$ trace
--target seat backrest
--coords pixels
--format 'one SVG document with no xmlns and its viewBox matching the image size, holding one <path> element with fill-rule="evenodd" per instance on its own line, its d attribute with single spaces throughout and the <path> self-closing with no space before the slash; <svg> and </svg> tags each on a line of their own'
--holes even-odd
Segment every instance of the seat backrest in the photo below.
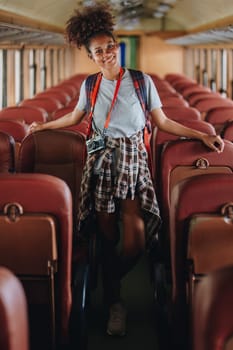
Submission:
<svg viewBox="0 0 233 350">
<path fill-rule="evenodd" d="M 201 174 L 220 173 L 233 173 L 233 147 L 232 143 L 226 140 L 224 141 L 225 145 L 223 152 L 220 154 L 207 148 L 200 140 L 179 140 L 177 141 L 169 142 L 163 150 L 161 158 L 161 171 L 160 175 L 161 183 L 161 194 L 162 212 L 164 216 L 164 219 L 169 221 L 169 213 L 171 196 L 171 192 L 174 186 L 180 181 L 184 179 L 194 177 Z"/>
<path fill-rule="evenodd" d="M 173 107 L 183 106 L 188 107 L 189 105 L 189 104 L 185 99 L 175 96 L 163 96 L 165 97 L 161 97 L 161 101 L 163 106 L 166 107 Z"/>
<path fill-rule="evenodd" d="M 52 113 L 58 109 L 63 107 L 63 106 L 60 101 L 54 98 L 46 97 L 33 97 L 35 98 L 27 99 L 23 100 L 20 104 L 20 106 L 33 106 L 37 107 L 42 108 L 48 113 L 48 119 L 52 119 L 51 118 Z"/>
<path fill-rule="evenodd" d="M 226 123 L 222 132 L 222 137 L 231 142 L 233 142 L 233 120 L 231 121 Z"/>
<path fill-rule="evenodd" d="M 210 111 L 211 109 L 215 109 L 215 108 L 231 106 L 233 107 L 233 101 L 229 99 L 221 97 L 219 98 L 203 99 L 196 102 L 196 103 L 192 106 L 199 110 L 202 114 L 202 118 L 205 119 L 206 115 L 206 113 Z"/>
<path fill-rule="evenodd" d="M 201 118 L 201 116 L 200 112 L 196 109 L 192 107 L 182 106 L 177 106 L 169 107 L 163 106 L 162 109 L 167 117 L 173 120 L 177 121 L 186 119 L 189 120 L 200 120 Z"/>
<path fill-rule="evenodd" d="M 0 173 L 5 173 L 14 172 L 15 170 L 15 143 L 14 138 L 10 135 L 4 132 L 0 131 Z"/>
<path fill-rule="evenodd" d="M 188 264 L 187 255 L 187 246 L 188 242 L 187 223 L 192 216 L 201 213 L 212 215 L 213 214 L 218 214 L 220 209 L 227 203 L 231 203 L 233 196 L 233 173 L 224 174 L 209 174 L 196 176 L 179 182 L 174 188 L 171 195 L 170 218 L 170 250 L 171 258 L 172 280 L 172 292 L 173 326 L 175 330 L 174 334 L 179 338 L 183 333 L 188 322 L 186 308 L 188 304 L 187 283 L 187 268 Z M 206 252 L 208 255 L 208 244 Z"/>
<path fill-rule="evenodd" d="M 171 233 L 170 237 L 172 250 L 173 261 L 172 262 L 175 275 L 173 276 L 175 281 L 179 280 L 184 277 L 184 272 L 185 268 L 184 257 L 186 256 L 187 246 L 187 220 L 191 218 L 194 215 L 206 213 L 219 215 L 219 210 L 227 204 L 232 202 L 233 194 L 233 176 L 232 172 L 227 174 L 212 174 L 200 175 L 180 182 L 173 190 L 171 201 L 170 215 Z"/>
<path fill-rule="evenodd" d="M 64 90 L 63 92 L 61 88 L 59 92 L 58 88 L 57 90 L 46 90 L 42 92 L 36 94 L 36 98 L 38 97 L 53 98 L 57 100 L 64 106 L 65 106 L 70 102 L 71 98 Z"/>
<path fill-rule="evenodd" d="M 0 119 L 24 121 L 26 124 L 30 124 L 35 121 L 40 122 L 46 122 L 48 118 L 48 114 L 45 109 L 37 107 L 36 105 L 31 106 L 27 105 L 23 106 L 7 107 L 0 111 Z"/>
<path fill-rule="evenodd" d="M 189 100 L 189 96 L 191 96 L 197 93 L 197 94 L 203 92 L 211 92 L 211 89 L 202 85 L 198 84 L 196 84 L 191 86 L 190 86 L 184 89 L 182 92 L 183 97 L 187 99 L 188 100 Z"/>
<path fill-rule="evenodd" d="M 28 301 L 34 305 L 48 304 L 51 312 L 51 326 L 56 324 L 56 333 L 52 332 L 55 327 L 51 327 L 51 333 L 54 341 L 56 334 L 59 342 L 66 343 L 69 338 L 69 321 L 72 301 L 71 288 L 71 265 L 72 243 L 72 200 L 69 188 L 65 182 L 51 175 L 39 174 L 0 174 L 0 181 L 0 251 L 0 264 L 12 269 L 21 279 L 24 283 Z M 42 328 L 45 321 L 41 320 L 37 324 L 37 333 Z M 43 287 L 46 283 L 47 288 Z"/>
<path fill-rule="evenodd" d="M 18 158 L 19 149 L 24 136 L 25 138 L 28 132 L 28 125 L 21 121 L 15 120 L 1 120 L 0 118 L 0 131 L 6 133 L 10 135 L 14 138 L 15 144 L 15 164 L 17 164 Z"/>
<path fill-rule="evenodd" d="M 20 282 L 16 276 L 9 270 L 3 267 L 0 267 L 0 325 L 1 323 L 0 332 L 0 348 L 3 350 L 29 350 L 28 316 L 27 313 L 27 304 L 24 291 L 22 286 Z"/>
<path fill-rule="evenodd" d="M 164 132 L 155 127 L 152 130 L 151 144 L 152 156 L 155 172 L 154 176 L 156 181 L 160 182 L 159 178 L 159 174 L 161 167 L 160 161 L 163 145 L 170 141 L 181 139 L 179 138 L 181 137 L 168 133 Z M 204 121 L 198 120 L 193 120 L 186 119 L 178 121 L 183 125 L 199 131 L 214 135 L 215 131 L 214 127 L 210 124 Z"/>
<path fill-rule="evenodd" d="M 233 267 L 231 266 L 211 273 L 207 275 L 198 283 L 194 297 L 192 319 L 192 338 L 193 350 L 232 350 L 233 346 L 233 305 L 232 301 L 233 291 Z"/>
<path fill-rule="evenodd" d="M 67 106 L 62 108 L 61 108 L 57 110 L 52 114 L 51 118 L 54 120 L 59 118 L 65 115 L 73 112 L 74 108 L 69 106 Z"/>
<path fill-rule="evenodd" d="M 211 91 L 211 92 L 206 91 L 206 92 L 197 93 L 189 97 L 188 101 L 191 106 L 193 106 L 199 101 L 205 99 L 209 99 L 214 98 L 215 100 L 217 96 L 217 98 L 222 98 L 220 93 L 216 93 Z"/>
<path fill-rule="evenodd" d="M 83 135 L 73 131 L 63 130 L 47 130 L 30 134 L 22 142 L 19 154 L 18 172 L 31 173 L 40 173 L 49 174 L 60 178 L 66 182 L 71 190 L 73 201 L 73 212 L 74 226 L 76 227 L 77 214 L 79 203 L 79 194 L 83 167 L 85 162 L 85 149 L 86 151 L 85 139 Z"/>
<path fill-rule="evenodd" d="M 229 121 L 233 120 L 233 106 L 229 106 L 227 107 L 221 107 L 210 110 L 206 115 L 206 116 L 205 120 L 210 123 L 215 127 L 216 133 L 221 134 L 223 130 L 225 123 Z"/>
</svg>

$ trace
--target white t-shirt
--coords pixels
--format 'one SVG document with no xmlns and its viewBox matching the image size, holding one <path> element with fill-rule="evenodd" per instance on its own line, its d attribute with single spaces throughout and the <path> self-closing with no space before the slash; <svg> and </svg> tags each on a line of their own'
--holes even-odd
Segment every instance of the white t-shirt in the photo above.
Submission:
<svg viewBox="0 0 233 350">
<path fill-rule="evenodd" d="M 134 87 L 130 72 L 126 69 L 123 75 L 119 91 L 112 111 L 109 125 L 107 130 L 106 135 L 114 138 L 129 137 L 133 135 L 139 131 L 144 129 L 145 125 L 145 115 L 143 111 L 138 97 Z M 103 77 L 102 78 L 94 109 L 92 126 L 94 130 L 102 132 L 104 128 L 104 124 L 107 116 L 110 109 L 117 81 L 118 80 L 109 80 Z M 158 108 L 162 106 L 157 90 L 150 76 L 144 73 L 145 87 L 146 85 L 147 105 L 149 111 Z M 81 86 L 79 99 L 75 108 L 82 111 L 86 111 L 86 99 L 85 80 Z"/>
</svg>

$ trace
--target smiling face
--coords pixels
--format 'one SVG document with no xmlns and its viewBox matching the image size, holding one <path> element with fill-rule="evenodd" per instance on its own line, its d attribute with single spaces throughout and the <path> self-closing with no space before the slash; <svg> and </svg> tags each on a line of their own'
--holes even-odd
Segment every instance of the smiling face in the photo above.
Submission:
<svg viewBox="0 0 233 350">
<path fill-rule="evenodd" d="M 89 57 L 93 59 L 98 66 L 103 69 L 111 69 L 115 66 L 116 67 L 119 65 L 118 60 L 119 45 L 116 42 L 113 38 L 113 37 L 103 34 L 100 35 L 95 37 L 91 39 L 89 46 Z"/>
</svg>

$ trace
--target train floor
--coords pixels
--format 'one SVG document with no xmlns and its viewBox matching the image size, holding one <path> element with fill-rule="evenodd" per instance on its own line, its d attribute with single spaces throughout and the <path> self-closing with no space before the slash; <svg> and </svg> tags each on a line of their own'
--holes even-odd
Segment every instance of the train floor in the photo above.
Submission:
<svg viewBox="0 0 233 350">
<path fill-rule="evenodd" d="M 91 293 L 91 301 L 89 307 L 89 320 L 88 331 L 89 337 L 88 346 L 88 350 L 119 350 L 130 349 L 139 350 L 143 349 L 150 350 L 163 350 L 160 344 L 158 330 L 159 324 L 157 316 L 153 293 L 153 286 L 150 275 L 147 257 L 145 255 L 138 263 L 135 267 L 122 281 L 122 296 L 127 308 L 127 334 L 123 337 L 113 337 L 106 334 L 106 314 L 103 307 L 102 298 L 101 276 L 99 276 L 98 287 Z"/>
</svg>

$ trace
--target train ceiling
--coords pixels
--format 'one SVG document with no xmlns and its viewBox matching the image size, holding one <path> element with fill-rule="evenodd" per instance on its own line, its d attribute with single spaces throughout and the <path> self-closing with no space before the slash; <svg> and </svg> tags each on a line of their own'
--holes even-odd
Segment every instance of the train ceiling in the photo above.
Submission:
<svg viewBox="0 0 233 350">
<path fill-rule="evenodd" d="M 158 33 L 158 35 L 167 34 L 163 36 L 170 43 L 178 45 L 233 43 L 233 0 L 112 0 L 108 1 L 78 0 L 42 0 L 35 2 L 28 0 L 0 0 L 0 43 L 21 44 L 33 44 L 64 45 L 64 27 L 67 20 L 73 12 L 74 9 L 80 6 L 88 6 L 96 2 L 105 2 L 112 6 L 116 19 L 116 31 L 121 34 L 144 33 L 148 35 Z"/>
</svg>

